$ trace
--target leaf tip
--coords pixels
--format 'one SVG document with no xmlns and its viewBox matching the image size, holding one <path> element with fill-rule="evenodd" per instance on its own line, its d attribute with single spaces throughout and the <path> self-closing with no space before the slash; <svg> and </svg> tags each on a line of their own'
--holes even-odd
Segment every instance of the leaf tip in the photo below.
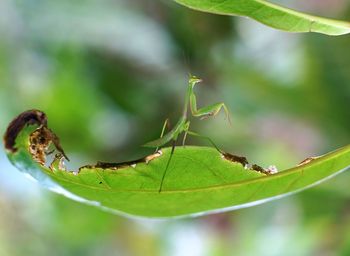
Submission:
<svg viewBox="0 0 350 256">
<path fill-rule="evenodd" d="M 33 160 L 44 166 L 46 163 L 46 156 L 54 152 L 56 148 L 58 152 L 53 162 L 50 166 L 52 166 L 56 160 L 59 162 L 59 166 L 61 166 L 64 159 L 69 160 L 60 144 L 58 136 L 52 131 L 48 128 L 47 124 L 48 122 L 46 114 L 42 111 L 36 109 L 32 109 L 23 112 L 13 119 L 10 123 L 3 137 L 5 149 L 12 153 L 16 153 L 18 149 L 16 143 L 16 141 L 20 134 L 23 129 L 30 125 L 34 125 L 38 126 L 34 131 L 30 133 L 29 138 L 28 148 L 26 148 L 32 156 Z M 51 151 L 49 151 L 50 144 L 54 144 L 55 148 Z"/>
<path fill-rule="evenodd" d="M 4 135 L 3 139 L 6 150 L 11 151 L 9 152 L 15 153 L 17 150 L 16 145 L 15 147 L 17 137 L 23 128 L 28 125 L 32 125 L 35 124 L 41 126 L 47 126 L 47 118 L 45 113 L 41 111 L 36 109 L 32 109 L 24 112 L 20 114 L 15 118 L 11 121 Z"/>
</svg>

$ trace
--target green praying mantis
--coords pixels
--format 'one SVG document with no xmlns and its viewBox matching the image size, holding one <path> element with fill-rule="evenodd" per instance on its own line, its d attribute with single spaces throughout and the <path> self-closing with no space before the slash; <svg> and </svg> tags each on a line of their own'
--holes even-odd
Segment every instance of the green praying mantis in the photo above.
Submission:
<svg viewBox="0 0 350 256">
<path fill-rule="evenodd" d="M 182 144 L 184 145 L 188 134 L 194 136 L 200 137 L 209 140 L 212 145 L 220 152 L 222 152 L 213 142 L 210 138 L 198 134 L 189 130 L 190 125 L 190 121 L 188 119 L 188 107 L 190 106 L 192 116 L 202 118 L 200 119 L 205 119 L 211 116 L 214 116 L 219 113 L 220 110 L 223 109 L 229 122 L 231 123 L 228 109 L 224 103 L 218 103 L 214 104 L 204 107 L 197 109 L 197 103 L 196 96 L 194 92 L 194 86 L 199 83 L 203 80 L 195 76 L 191 75 L 188 84 L 182 115 L 174 127 L 168 132 L 164 134 L 168 121 L 167 119 L 163 126 L 160 138 L 157 139 L 144 144 L 145 147 L 149 147 L 156 148 L 157 152 L 158 148 L 163 146 L 169 142 L 172 142 L 172 147 L 170 156 L 167 162 L 165 170 L 164 170 L 158 192 L 162 192 L 163 183 L 173 155 L 174 153 L 176 142 L 178 138 L 182 133 L 184 134 Z"/>
</svg>

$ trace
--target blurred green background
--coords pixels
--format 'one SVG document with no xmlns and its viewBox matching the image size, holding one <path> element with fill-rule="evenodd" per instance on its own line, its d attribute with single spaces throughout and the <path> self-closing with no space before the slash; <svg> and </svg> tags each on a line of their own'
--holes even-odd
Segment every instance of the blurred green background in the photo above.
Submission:
<svg viewBox="0 0 350 256">
<path fill-rule="evenodd" d="M 232 112 L 233 126 L 229 126 L 223 115 L 203 121 L 194 120 L 192 129 L 210 137 L 225 151 L 247 156 L 250 161 L 265 166 L 273 164 L 282 169 L 293 166 L 308 156 L 322 154 L 350 143 L 350 36 L 332 37 L 314 34 L 290 34 L 274 30 L 247 19 L 213 15 L 192 11 L 167 0 L 88 0 L 82 1 L 0 0 L 0 127 L 2 135 L 13 117 L 25 110 L 35 108 L 45 111 L 49 117 L 49 126 L 60 136 L 63 147 L 71 159 L 70 168 L 98 161 L 124 161 L 143 156 L 151 151 L 139 146 L 159 135 L 164 118 L 169 117 L 174 125 L 181 111 L 189 72 L 202 78 L 204 82 L 196 88 L 200 106 L 223 100 Z M 1 146 L 0 165 L 0 255 L 253 255 L 350 255 L 350 173 L 345 173 L 305 192 L 266 204 L 242 210 L 196 218 L 165 221 L 135 220 L 109 214 L 90 206 L 86 206 L 46 191 L 25 177 L 10 165 Z M 318 14 L 342 18 L 350 17 L 350 4 L 344 0 L 283 1 L 294 7 Z M 189 138 L 188 144 L 207 145 L 205 141 Z"/>
</svg>

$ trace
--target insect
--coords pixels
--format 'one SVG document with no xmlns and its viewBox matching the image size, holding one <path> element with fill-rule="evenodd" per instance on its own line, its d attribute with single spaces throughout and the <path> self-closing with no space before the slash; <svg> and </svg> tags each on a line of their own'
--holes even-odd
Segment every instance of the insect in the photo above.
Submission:
<svg viewBox="0 0 350 256">
<path fill-rule="evenodd" d="M 183 133 L 183 137 L 182 144 L 184 145 L 188 134 L 194 136 L 205 138 L 211 142 L 219 152 L 221 152 L 213 142 L 210 138 L 203 136 L 189 130 L 190 125 L 190 121 L 188 119 L 188 108 L 190 107 L 191 112 L 192 116 L 197 117 L 201 119 L 205 119 L 211 116 L 215 116 L 222 109 L 223 109 L 229 122 L 231 123 L 228 109 L 224 103 L 218 103 L 214 104 L 204 107 L 197 109 L 197 103 L 196 96 L 194 92 L 194 86 L 199 83 L 203 80 L 195 76 L 190 76 L 186 93 L 183 111 L 181 116 L 175 126 L 168 132 L 164 134 L 168 121 L 167 119 L 163 126 L 160 138 L 157 139 L 144 144 L 144 146 L 149 147 L 156 148 L 156 150 L 169 142 L 173 143 L 172 144 L 171 153 L 166 165 L 161 181 L 158 192 L 161 192 L 164 180 L 175 149 L 176 142 L 179 136 Z"/>
</svg>

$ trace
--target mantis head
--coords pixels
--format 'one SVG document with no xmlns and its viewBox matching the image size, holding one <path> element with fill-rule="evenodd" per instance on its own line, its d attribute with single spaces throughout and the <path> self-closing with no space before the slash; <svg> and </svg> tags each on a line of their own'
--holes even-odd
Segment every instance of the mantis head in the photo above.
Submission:
<svg viewBox="0 0 350 256">
<path fill-rule="evenodd" d="M 189 79 L 189 85 L 193 88 L 197 83 L 202 82 L 202 79 L 199 78 L 193 75 L 191 75 Z"/>
</svg>

